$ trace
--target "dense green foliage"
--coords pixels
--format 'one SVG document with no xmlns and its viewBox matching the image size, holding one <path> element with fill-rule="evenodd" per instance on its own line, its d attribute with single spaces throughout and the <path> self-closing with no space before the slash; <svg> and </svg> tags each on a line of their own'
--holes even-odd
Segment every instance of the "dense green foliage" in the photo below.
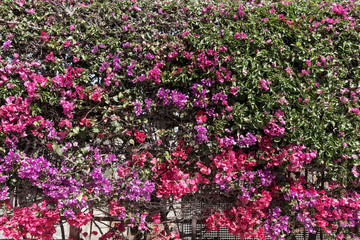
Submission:
<svg viewBox="0 0 360 240">
<path fill-rule="evenodd" d="M 28 209 L 23 207 L 46 200 L 43 206 L 59 217 L 64 215 L 70 224 L 80 227 L 90 221 L 92 208 L 111 204 L 109 215 L 116 215 L 123 224 L 102 237 L 116 239 L 124 227 L 132 225 L 141 232 L 150 232 L 149 222 L 168 224 L 167 214 L 177 199 L 185 197 L 213 203 L 230 202 L 231 208 L 210 207 L 196 216 L 210 231 L 225 226 L 235 235 L 263 238 L 266 234 L 273 239 L 291 238 L 294 230 L 301 227 L 312 233 L 320 231 L 338 238 L 356 237 L 348 228 L 360 225 L 359 189 L 360 79 L 360 36 L 359 32 L 360 8 L 357 1 L 276 1 L 272 2 L 234 1 L 133 1 L 127 0 L 79 1 L 1 0 L 0 5 L 0 142 L 0 200 L 4 201 L 4 214 L 0 228 L 9 236 L 19 239 L 28 233 L 41 239 L 51 239 L 52 232 L 39 236 L 16 217 L 16 208 L 25 211 L 37 211 L 35 207 Z M 171 231 L 167 227 L 165 233 L 157 233 L 157 238 L 170 238 Z M 59 219 L 43 217 L 52 226 Z M 9 226 L 16 221 L 18 232 Z M 13 208 L 6 209 L 6 203 L 11 203 Z"/>
</svg>

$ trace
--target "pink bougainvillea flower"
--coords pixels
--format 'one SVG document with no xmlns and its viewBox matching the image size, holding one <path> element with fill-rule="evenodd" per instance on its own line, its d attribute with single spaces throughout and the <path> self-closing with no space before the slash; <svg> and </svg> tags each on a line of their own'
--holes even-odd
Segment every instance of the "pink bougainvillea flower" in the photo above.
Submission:
<svg viewBox="0 0 360 240">
<path fill-rule="evenodd" d="M 91 96 L 91 100 L 99 102 L 101 101 L 101 95 L 102 89 L 98 88 L 100 89 L 95 90 L 92 94 Z"/>
<path fill-rule="evenodd" d="M 268 39 L 265 43 L 267 45 L 272 42 L 272 39 Z"/>
<path fill-rule="evenodd" d="M 4 51 L 8 51 L 12 42 L 11 40 L 8 40 L 4 42 L 2 47 Z"/>
<path fill-rule="evenodd" d="M 54 57 L 53 52 L 49 52 L 51 53 L 49 54 L 45 57 L 45 62 L 50 62 L 50 61 L 55 63 L 56 62 Z"/>
<path fill-rule="evenodd" d="M 35 9 L 33 8 L 29 9 L 25 9 L 26 12 L 32 14 L 36 13 L 35 12 Z"/>
<path fill-rule="evenodd" d="M 153 223 L 160 223 L 161 222 L 160 219 L 160 215 L 161 214 L 157 213 L 151 218 L 153 219 Z"/>
<path fill-rule="evenodd" d="M 137 6 L 137 4 L 136 2 L 133 6 L 134 10 L 138 11 L 138 12 L 142 10 L 141 8 Z"/>
<path fill-rule="evenodd" d="M 142 143 L 144 142 L 146 137 L 144 132 L 136 130 L 134 134 L 135 137 L 137 142 Z"/>
<path fill-rule="evenodd" d="M 72 45 L 72 41 L 68 40 L 67 39 L 64 43 L 64 47 L 70 47 Z"/>
<path fill-rule="evenodd" d="M 50 34 L 49 36 L 44 30 L 43 32 L 42 30 L 40 39 L 45 42 L 48 42 L 50 38 Z"/>
</svg>

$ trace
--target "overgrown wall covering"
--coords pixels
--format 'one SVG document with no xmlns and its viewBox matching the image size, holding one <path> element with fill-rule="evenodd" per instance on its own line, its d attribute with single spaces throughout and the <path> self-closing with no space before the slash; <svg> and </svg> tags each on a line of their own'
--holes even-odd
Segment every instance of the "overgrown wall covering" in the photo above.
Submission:
<svg viewBox="0 0 360 240">
<path fill-rule="evenodd" d="M 303 228 L 312 234 L 319 231 L 338 239 L 358 239 L 350 230 L 360 225 L 359 162 L 360 39 L 359 34 L 360 9 L 357 1 L 277 1 L 273 2 L 233 1 L 170 1 L 116 0 L 90 1 L 1 0 L 0 5 L 0 198 L 4 214 L 0 218 L 0 228 L 6 237 L 21 239 L 31 236 L 36 239 L 51 239 L 61 218 L 78 228 L 92 220 L 92 208 L 110 205 L 108 214 L 121 220 L 114 229 L 103 235 L 101 239 L 119 239 L 126 226 L 131 226 L 139 235 L 152 232 L 156 239 L 183 238 L 181 230 L 167 227 L 161 232 L 156 224 L 162 223 L 168 226 L 167 214 L 176 200 L 186 197 L 212 203 L 211 207 L 193 217 L 210 231 L 224 226 L 232 233 L 241 237 L 289 239 L 296 229 Z M 230 206 L 221 208 L 223 202 L 230 202 Z M 184 220 L 180 215 L 176 221 Z"/>
</svg>

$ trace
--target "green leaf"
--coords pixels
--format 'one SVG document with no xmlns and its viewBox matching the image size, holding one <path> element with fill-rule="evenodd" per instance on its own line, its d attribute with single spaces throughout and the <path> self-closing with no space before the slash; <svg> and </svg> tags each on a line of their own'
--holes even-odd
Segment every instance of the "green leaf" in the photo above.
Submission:
<svg viewBox="0 0 360 240">
<path fill-rule="evenodd" d="M 61 149 L 59 145 L 58 148 L 57 146 L 55 150 L 58 155 L 63 155 L 63 151 Z"/>
</svg>

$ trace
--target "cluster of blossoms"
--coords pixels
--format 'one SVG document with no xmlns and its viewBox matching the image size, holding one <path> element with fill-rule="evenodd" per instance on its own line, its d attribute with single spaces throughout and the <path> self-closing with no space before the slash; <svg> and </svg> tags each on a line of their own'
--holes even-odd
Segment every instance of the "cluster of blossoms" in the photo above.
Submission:
<svg viewBox="0 0 360 240">
<path fill-rule="evenodd" d="M 10 237 L 16 239 L 23 239 L 29 234 L 34 237 L 41 240 L 49 240 L 53 239 L 53 236 L 56 231 L 55 227 L 58 223 L 60 219 L 59 213 L 59 209 L 51 209 L 46 201 L 45 201 L 38 205 L 34 204 L 30 207 L 17 208 L 13 210 L 12 216 L 2 215 L 0 218 L 0 229 L 5 237 Z"/>
<path fill-rule="evenodd" d="M 210 91 L 202 84 L 196 83 L 191 87 L 192 93 L 192 94 L 194 97 L 194 106 L 197 107 L 203 108 L 207 107 L 207 98 L 206 94 Z M 211 82 L 209 82 L 210 84 L 211 87 Z M 207 80 L 205 79 L 204 79 L 205 81 Z"/>
<path fill-rule="evenodd" d="M 256 144 L 257 140 L 256 135 L 255 137 L 252 133 L 248 132 L 245 136 L 241 135 L 240 136 L 236 141 L 240 147 L 248 147 L 252 146 Z"/>
<path fill-rule="evenodd" d="M 20 136 L 26 136 L 25 130 L 30 124 L 30 126 L 36 121 L 40 119 L 37 117 L 31 116 L 30 107 L 32 101 L 31 98 L 22 99 L 21 97 L 14 98 L 16 97 L 12 96 L 6 98 L 6 103 L 0 107 L 0 116 L 2 119 L 2 124 L 0 130 L 4 133 L 12 132 L 16 133 L 20 133 Z"/>
<path fill-rule="evenodd" d="M 270 215 L 266 221 L 265 220 L 264 229 L 265 233 L 273 239 L 285 240 L 284 235 L 291 233 L 288 227 L 288 223 L 289 217 L 287 216 L 281 216 L 281 210 L 278 206 L 277 208 L 271 209 L 270 209 L 269 213 L 271 216 Z"/>
<path fill-rule="evenodd" d="M 293 202 L 293 210 L 297 211 L 297 220 L 304 223 L 306 230 L 311 233 L 315 232 L 314 226 L 319 227 L 328 234 L 332 234 L 340 227 L 353 227 L 359 219 L 359 202 L 357 193 L 353 196 L 347 196 L 339 200 L 326 195 L 325 191 L 312 188 L 307 188 L 304 186 L 305 180 L 300 178 L 300 181 L 295 183 L 290 189 L 290 192 L 285 196 L 285 200 L 289 200 Z M 344 234 L 336 234 L 337 239 L 343 239 Z M 309 210 L 316 211 L 313 216 L 309 215 Z M 338 220 L 340 220 L 340 224 L 334 223 Z M 331 187 L 336 189 L 336 186 Z M 352 237 L 357 238 L 353 235 Z"/>
<path fill-rule="evenodd" d="M 138 173 L 134 170 L 130 171 L 128 168 L 120 166 L 118 169 L 118 173 L 121 178 L 118 183 L 119 187 L 118 194 L 119 192 L 119 199 L 125 199 L 131 201 L 144 201 L 149 202 L 151 199 L 151 194 L 155 189 L 155 183 L 149 180 L 142 181 Z"/>
<path fill-rule="evenodd" d="M 270 90 L 269 89 L 269 86 L 271 83 L 270 79 L 266 80 L 265 79 L 261 79 L 260 82 L 260 88 L 266 91 Z"/>
<path fill-rule="evenodd" d="M 199 144 L 208 142 L 207 131 L 206 127 L 202 125 L 198 125 L 193 128 L 197 131 L 197 134 L 195 138 L 196 143 L 198 143 Z"/>
<path fill-rule="evenodd" d="M 256 200 L 252 201 L 243 201 L 238 207 L 234 207 L 231 209 L 227 209 L 222 213 L 216 212 L 206 219 L 205 225 L 206 225 L 208 231 L 211 230 L 219 230 L 219 227 L 227 226 L 229 233 L 236 235 L 240 234 L 238 235 L 242 238 L 249 238 L 253 237 L 261 239 L 265 239 L 264 227 L 261 226 L 256 228 L 256 227 L 260 222 L 260 218 L 264 217 L 266 213 L 266 210 L 270 203 L 272 199 L 269 192 L 263 190 L 261 193 L 262 197 Z"/>
<path fill-rule="evenodd" d="M 168 105 L 172 103 L 176 106 L 180 108 L 184 108 L 187 102 L 189 97 L 186 95 L 176 90 L 172 90 L 160 88 L 157 94 L 158 98 L 161 100 L 163 105 Z"/>
<path fill-rule="evenodd" d="M 95 207 L 109 206 L 107 215 L 119 222 L 99 239 L 125 239 L 125 228 L 131 228 L 139 233 L 152 232 L 154 239 L 179 239 L 185 234 L 178 229 L 172 232 L 167 224 L 172 221 L 167 212 L 188 197 L 200 201 L 210 197 L 217 205 L 178 220 L 197 219 L 210 231 L 226 227 L 230 233 L 242 237 L 285 239 L 302 227 L 311 234 L 319 232 L 340 240 L 345 238 L 356 239 L 356 235 L 347 228 L 360 226 L 359 138 L 360 94 L 357 55 L 359 47 L 354 37 L 359 30 L 360 5 L 355 1 L 310 3 L 306 1 L 246 2 L 242 3 L 214 1 L 196 3 L 165 1 L 150 3 L 141 0 L 105 1 L 23 1 L 3 0 L 0 9 L 2 27 L 0 39 L 0 181 L 0 204 L 3 208 L 0 225 L 5 237 L 51 239 L 61 219 L 78 229 L 95 220 L 92 213 Z M 110 24 L 100 28 L 93 22 Z M 313 14 L 307 14 L 310 5 Z M 83 238 L 91 238 L 83 232 Z"/>
<path fill-rule="evenodd" d="M 2 47 L 4 51 L 8 51 L 11 45 L 12 41 L 10 40 L 8 40 L 4 42 Z"/>
</svg>

